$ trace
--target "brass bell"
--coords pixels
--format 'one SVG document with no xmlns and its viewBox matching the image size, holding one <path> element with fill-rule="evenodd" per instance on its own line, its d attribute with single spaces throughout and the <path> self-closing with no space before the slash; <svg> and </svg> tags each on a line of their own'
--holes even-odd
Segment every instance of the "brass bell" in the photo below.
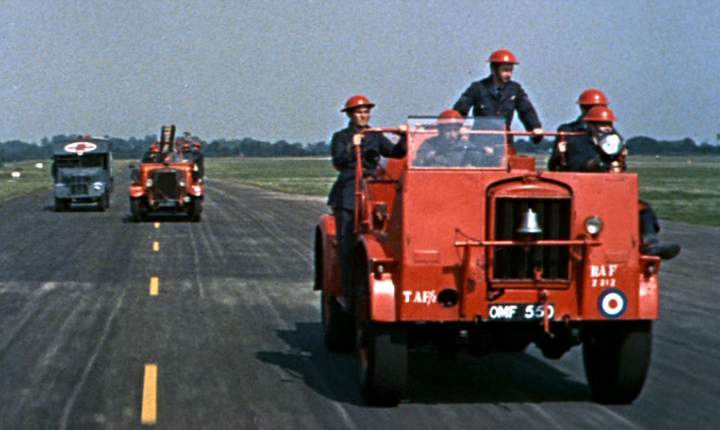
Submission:
<svg viewBox="0 0 720 430">
<path fill-rule="evenodd" d="M 532 209 L 528 208 L 527 212 L 524 215 L 523 221 L 520 226 L 517 230 L 518 233 L 531 235 L 536 234 L 541 234 L 542 230 L 539 225 L 536 213 Z"/>
</svg>

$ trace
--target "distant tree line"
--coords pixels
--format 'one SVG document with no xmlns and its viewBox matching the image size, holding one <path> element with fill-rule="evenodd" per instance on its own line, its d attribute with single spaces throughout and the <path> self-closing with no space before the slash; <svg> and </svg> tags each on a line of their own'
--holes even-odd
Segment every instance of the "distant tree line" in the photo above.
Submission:
<svg viewBox="0 0 720 430">
<path fill-rule="evenodd" d="M 273 142 L 263 141 L 250 138 L 241 139 L 222 139 L 214 140 L 208 143 L 201 140 L 205 157 L 296 157 L 325 156 L 329 155 L 330 149 L 326 142 L 306 143 L 291 143 L 284 140 Z M 45 159 L 51 158 L 53 145 L 79 137 L 74 135 L 57 135 L 50 138 L 43 138 L 39 144 L 16 140 L 0 142 L 0 162 Z M 128 139 L 114 138 L 108 138 L 113 147 L 113 156 L 117 159 L 139 159 L 158 138 L 153 135 L 148 135 L 143 138 L 132 137 Z"/>
<path fill-rule="evenodd" d="M 293 157 L 328 156 L 330 152 L 329 144 L 325 142 L 307 143 L 292 143 L 282 140 L 274 142 L 264 141 L 248 138 L 241 139 L 219 139 L 203 143 L 203 151 L 206 157 Z M 674 141 L 659 141 L 649 137 L 639 136 L 628 139 L 627 143 L 631 154 L 670 155 L 687 155 L 720 154 L 720 146 L 705 143 L 697 144 L 690 138 Z M 54 144 L 66 141 L 77 136 L 69 135 L 57 135 L 50 138 L 43 138 L 39 144 L 15 140 L 0 142 L 0 162 L 45 159 L 50 158 Z M 118 159 L 139 159 L 142 155 L 157 138 L 153 135 L 147 135 L 143 138 L 109 138 L 113 145 L 113 156 Z M 551 151 L 552 143 L 546 140 L 536 145 L 527 140 L 517 139 L 514 144 L 519 153 L 543 153 Z"/>
</svg>

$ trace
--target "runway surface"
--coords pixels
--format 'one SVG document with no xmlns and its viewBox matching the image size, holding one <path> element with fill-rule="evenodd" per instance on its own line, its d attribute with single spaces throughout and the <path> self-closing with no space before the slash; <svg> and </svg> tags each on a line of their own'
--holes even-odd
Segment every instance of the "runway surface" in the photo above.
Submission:
<svg viewBox="0 0 720 430">
<path fill-rule="evenodd" d="M 544 359 L 534 347 L 522 354 L 493 354 L 480 358 L 462 354 L 447 360 L 427 351 L 411 352 L 409 397 L 397 408 L 374 408 L 364 405 L 359 394 L 355 358 L 325 351 L 319 318 L 319 297 L 312 289 L 312 232 L 318 216 L 327 210 L 321 202 L 210 180 L 202 223 L 167 218 L 139 224 L 129 222 L 126 183 L 118 184 L 110 211 L 51 212 L 49 193 L 31 194 L 0 205 L 0 429 L 135 429 L 145 423 L 163 429 L 288 429 L 309 428 L 387 429 L 578 428 L 584 429 L 633 428 L 716 428 L 720 420 L 720 258 L 718 252 L 720 229 L 663 222 L 663 238 L 684 244 L 681 256 L 662 265 L 661 321 L 656 322 L 650 376 L 639 399 L 631 406 L 605 406 L 590 401 L 579 347 L 558 361 Z"/>
</svg>

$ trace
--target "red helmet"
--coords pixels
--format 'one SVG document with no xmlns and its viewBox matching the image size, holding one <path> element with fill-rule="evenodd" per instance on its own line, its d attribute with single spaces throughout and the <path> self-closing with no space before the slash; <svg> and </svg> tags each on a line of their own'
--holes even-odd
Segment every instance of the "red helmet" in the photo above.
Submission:
<svg viewBox="0 0 720 430">
<path fill-rule="evenodd" d="M 152 144 L 150 147 L 150 152 L 153 153 L 158 153 L 160 152 L 160 148 L 158 144 Z"/>
<path fill-rule="evenodd" d="M 587 122 L 612 122 L 616 121 L 615 115 L 611 109 L 606 106 L 596 106 L 591 108 L 583 118 Z"/>
<path fill-rule="evenodd" d="M 490 56 L 488 60 L 489 63 L 494 64 L 506 63 L 511 64 L 518 64 L 517 59 L 511 51 L 504 49 L 500 49 L 493 52 Z"/>
<path fill-rule="evenodd" d="M 194 147 L 192 148 L 198 151 L 201 149 L 201 144 L 198 142 L 194 142 L 192 146 Z"/>
<path fill-rule="evenodd" d="M 366 107 L 373 108 L 375 105 L 364 95 L 359 94 L 351 97 L 346 101 L 345 106 L 340 112 L 347 112 L 360 107 Z"/>
<path fill-rule="evenodd" d="M 592 88 L 586 90 L 581 93 L 576 103 L 583 106 L 605 106 L 609 105 L 609 101 L 606 95 L 599 89 Z"/>
<path fill-rule="evenodd" d="M 453 109 L 449 109 L 442 112 L 438 117 L 438 125 L 462 125 L 464 122 L 464 118 L 461 113 Z"/>
</svg>

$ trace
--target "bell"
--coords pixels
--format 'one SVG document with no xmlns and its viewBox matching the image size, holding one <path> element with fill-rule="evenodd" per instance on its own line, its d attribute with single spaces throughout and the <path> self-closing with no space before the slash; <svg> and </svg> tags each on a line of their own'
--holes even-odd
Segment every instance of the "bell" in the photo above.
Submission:
<svg viewBox="0 0 720 430">
<path fill-rule="evenodd" d="M 525 214 L 522 222 L 520 226 L 517 230 L 518 233 L 531 235 L 536 234 L 541 234 L 542 230 L 539 225 L 537 218 L 537 214 L 529 208 Z"/>
</svg>

